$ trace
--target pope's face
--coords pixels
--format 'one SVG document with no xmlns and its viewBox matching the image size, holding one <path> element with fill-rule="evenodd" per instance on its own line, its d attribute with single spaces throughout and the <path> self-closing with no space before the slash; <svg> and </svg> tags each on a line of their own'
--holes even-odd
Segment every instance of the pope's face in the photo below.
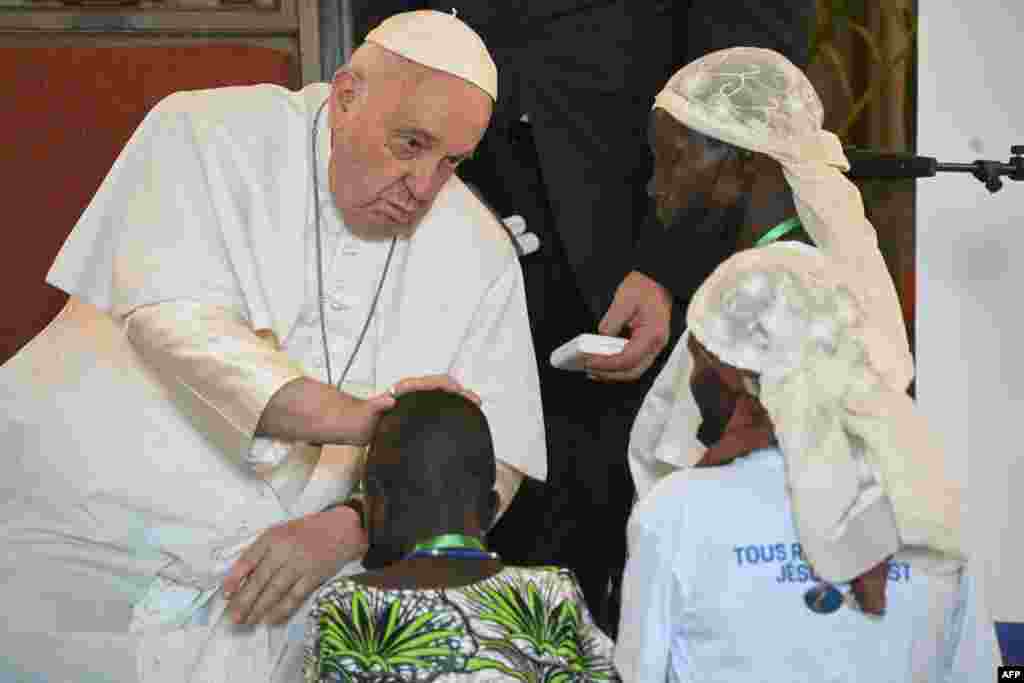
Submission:
<svg viewBox="0 0 1024 683">
<path fill-rule="evenodd" d="M 649 142 L 654 158 L 654 174 L 648 186 L 648 193 L 655 201 L 658 218 L 662 225 L 669 227 L 673 225 L 673 220 L 698 197 L 711 206 L 718 204 L 725 205 L 736 199 L 732 196 L 725 196 L 721 190 L 730 185 L 724 176 L 737 170 L 725 164 L 726 147 L 712 148 L 699 136 L 695 134 L 662 109 L 657 108 L 652 111 L 648 134 Z"/>
<path fill-rule="evenodd" d="M 380 80 L 366 83 L 366 92 L 359 94 L 351 75 L 343 72 L 334 81 L 331 100 L 332 151 L 329 170 L 330 183 L 336 204 L 351 229 L 368 236 L 385 237 L 409 234 L 430 208 L 437 194 L 461 161 L 470 155 L 482 137 L 490 119 L 492 103 L 486 93 L 466 81 L 440 71 L 430 71 L 428 75 L 415 82 Z"/>
</svg>

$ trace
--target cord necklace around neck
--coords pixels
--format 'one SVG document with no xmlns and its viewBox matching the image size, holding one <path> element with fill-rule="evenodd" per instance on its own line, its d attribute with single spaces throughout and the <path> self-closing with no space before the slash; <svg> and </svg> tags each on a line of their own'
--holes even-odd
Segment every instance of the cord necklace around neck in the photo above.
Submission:
<svg viewBox="0 0 1024 683">
<path fill-rule="evenodd" d="M 324 275 L 319 184 L 318 137 L 320 118 L 329 100 L 330 94 L 320 106 L 315 116 L 311 137 L 312 161 L 312 173 L 313 177 L 317 271 L 317 296 L 322 346 L 327 374 L 327 383 L 335 386 L 340 389 L 365 338 L 370 323 L 377 308 L 379 299 L 392 259 L 398 237 L 392 238 L 386 261 L 370 306 L 370 310 L 360 332 L 354 347 L 336 384 L 333 380 L 332 369 L 328 344 L 325 318 Z"/>
<path fill-rule="evenodd" d="M 412 552 L 403 559 L 410 559 L 418 557 L 440 557 L 458 559 L 484 559 L 499 560 L 498 553 L 488 552 L 482 541 L 478 538 L 462 534 L 443 534 L 416 544 Z"/>
<path fill-rule="evenodd" d="M 803 226 L 799 216 L 793 216 L 780 223 L 764 233 L 755 243 L 755 247 L 759 247 L 776 241 L 788 233 Z"/>
</svg>

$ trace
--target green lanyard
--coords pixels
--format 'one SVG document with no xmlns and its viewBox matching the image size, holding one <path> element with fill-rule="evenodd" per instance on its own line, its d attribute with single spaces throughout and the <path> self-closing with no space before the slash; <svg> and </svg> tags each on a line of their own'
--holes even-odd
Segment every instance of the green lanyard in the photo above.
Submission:
<svg viewBox="0 0 1024 683">
<path fill-rule="evenodd" d="M 755 247 L 763 246 L 777 240 L 786 234 L 802 225 L 799 217 L 793 216 L 772 228 L 757 240 Z"/>
<path fill-rule="evenodd" d="M 413 552 L 440 549 L 460 548 L 467 549 L 474 549 L 487 552 L 484 544 L 477 538 L 461 534 L 444 534 L 415 545 Z"/>
</svg>

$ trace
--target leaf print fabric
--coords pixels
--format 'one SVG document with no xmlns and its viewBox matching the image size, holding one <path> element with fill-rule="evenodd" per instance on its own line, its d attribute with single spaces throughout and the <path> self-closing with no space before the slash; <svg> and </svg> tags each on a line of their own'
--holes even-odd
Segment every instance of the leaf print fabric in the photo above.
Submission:
<svg viewBox="0 0 1024 683">
<path fill-rule="evenodd" d="M 527 683 L 576 683 L 620 680 L 611 663 L 613 642 L 594 625 L 574 576 L 569 570 L 554 568 L 506 568 L 494 577 L 459 588 L 422 590 L 373 588 L 342 578 L 323 587 L 315 600 L 306 646 L 305 683 L 360 683 L 516 681 Z"/>
</svg>

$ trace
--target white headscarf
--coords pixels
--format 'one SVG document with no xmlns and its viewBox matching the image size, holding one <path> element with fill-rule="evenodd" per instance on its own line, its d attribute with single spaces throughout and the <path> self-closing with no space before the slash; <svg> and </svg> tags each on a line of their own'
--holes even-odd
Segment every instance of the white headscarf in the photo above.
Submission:
<svg viewBox="0 0 1024 683">
<path fill-rule="evenodd" d="M 913 365 L 899 301 L 856 187 L 841 173 L 849 167 L 838 138 L 823 128 L 823 105 L 805 75 L 783 56 L 770 50 L 743 47 L 713 52 L 676 72 L 654 103 L 689 128 L 742 148 L 763 153 L 781 163 L 802 223 L 819 250 L 777 246 L 751 250 L 730 258 L 707 280 L 692 300 L 688 318 L 692 333 L 726 363 L 763 373 L 761 400 L 771 416 L 785 456 L 798 529 L 817 572 L 830 581 L 850 580 L 902 546 L 919 546 L 960 558 L 959 486 L 946 475 L 941 453 L 929 443 L 925 429 L 905 392 L 913 376 Z M 695 437 L 701 416 L 689 388 L 692 363 L 683 338 L 649 393 L 635 423 L 630 444 L 630 463 L 641 496 L 665 469 L 694 466 L 705 450 Z M 725 302 L 754 308 L 745 312 L 723 308 Z"/>
<path fill-rule="evenodd" d="M 723 262 L 699 289 L 690 304 L 687 319 L 690 333 L 725 363 L 760 374 L 760 401 L 770 416 L 784 456 L 796 527 L 805 553 L 817 572 L 828 581 L 845 581 L 854 578 L 903 547 L 916 547 L 954 558 L 961 558 L 960 487 L 948 474 L 943 453 L 935 445 L 924 422 L 905 392 L 888 386 L 874 365 L 875 354 L 888 344 L 872 312 L 861 307 L 833 261 L 820 250 L 797 243 L 782 243 L 740 252 Z"/>
<path fill-rule="evenodd" d="M 877 349 L 872 359 L 875 367 L 893 388 L 906 389 L 913 377 L 913 362 L 895 287 L 878 250 L 875 229 L 866 219 L 860 191 L 841 172 L 850 169 L 839 139 L 832 133 L 822 129 L 824 113 L 822 103 L 806 75 L 782 55 L 767 49 L 743 47 L 713 52 L 679 70 L 655 99 L 654 107 L 664 109 L 685 126 L 744 149 L 764 153 L 779 162 L 789 183 L 800 220 L 815 244 L 833 259 L 858 302 L 878 321 L 878 330 L 889 342 Z"/>
</svg>

